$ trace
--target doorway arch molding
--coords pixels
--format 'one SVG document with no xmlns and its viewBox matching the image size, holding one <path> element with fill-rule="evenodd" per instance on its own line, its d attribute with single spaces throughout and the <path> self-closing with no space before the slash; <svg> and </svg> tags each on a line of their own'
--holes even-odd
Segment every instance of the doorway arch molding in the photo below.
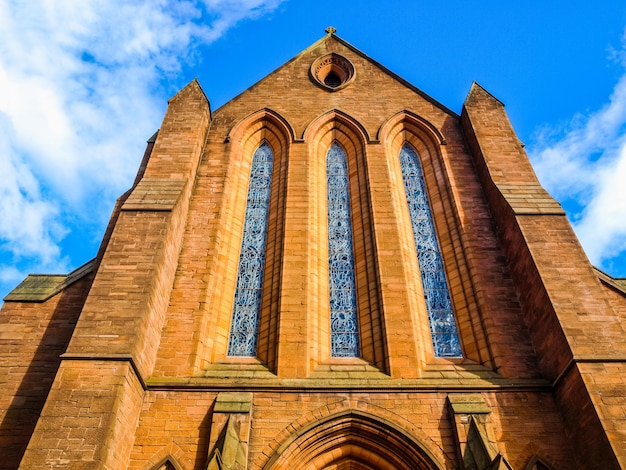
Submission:
<svg viewBox="0 0 626 470">
<path fill-rule="evenodd" d="M 339 468 L 356 468 L 366 470 L 441 470 L 445 468 L 432 450 L 398 424 L 388 419 L 363 410 L 350 408 L 322 417 L 313 418 L 307 423 L 297 428 L 297 422 L 289 426 L 291 433 L 279 443 L 275 441 L 274 450 L 265 464 L 260 467 L 264 470 L 292 469 L 296 468 L 305 470 Z"/>
</svg>

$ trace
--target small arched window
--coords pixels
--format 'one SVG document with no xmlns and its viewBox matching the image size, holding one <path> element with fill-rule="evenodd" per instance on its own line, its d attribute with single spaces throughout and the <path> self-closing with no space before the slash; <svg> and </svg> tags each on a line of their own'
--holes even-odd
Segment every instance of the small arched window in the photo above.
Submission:
<svg viewBox="0 0 626 470">
<path fill-rule="evenodd" d="M 414 149 L 405 143 L 400 152 L 400 160 L 403 178 L 417 253 L 418 263 L 420 269 L 435 357 L 462 357 L 462 352 L 459 337 L 443 263 L 425 183 L 419 158 Z"/>
<path fill-rule="evenodd" d="M 359 357 L 359 344 L 356 284 L 352 229 L 347 161 L 346 153 L 340 145 L 333 143 L 326 156 L 328 216 L 328 237 L 330 290 L 331 356 L 336 357 Z"/>
<path fill-rule="evenodd" d="M 273 166 L 273 152 L 267 143 L 263 143 L 255 152 L 253 157 L 247 199 L 242 240 L 228 349 L 228 356 L 252 357 L 256 356 L 257 350 L 260 310 L 261 305 L 267 234 L 268 217 Z"/>
</svg>

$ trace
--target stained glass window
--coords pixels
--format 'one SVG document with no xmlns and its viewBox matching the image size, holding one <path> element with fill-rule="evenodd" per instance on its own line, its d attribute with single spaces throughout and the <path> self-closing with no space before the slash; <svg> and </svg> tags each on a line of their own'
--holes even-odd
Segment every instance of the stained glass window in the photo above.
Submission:
<svg viewBox="0 0 626 470">
<path fill-rule="evenodd" d="M 327 175 L 328 221 L 330 298 L 331 344 L 331 353 L 333 357 L 359 357 L 359 344 L 357 315 L 356 288 L 350 208 L 347 161 L 345 151 L 335 142 L 326 155 Z"/>
<path fill-rule="evenodd" d="M 417 253 L 418 263 L 420 268 L 432 339 L 436 357 L 461 357 L 462 354 L 458 332 L 440 250 L 438 242 L 421 166 L 417 153 L 409 145 L 404 145 L 400 153 L 400 161 Z"/>
<path fill-rule="evenodd" d="M 256 356 L 259 318 L 262 296 L 262 290 L 267 232 L 267 225 L 273 164 L 273 156 L 271 148 L 264 142 L 254 153 L 251 170 L 247 200 L 235 295 L 228 350 L 228 356 L 236 356 L 251 357 Z"/>
</svg>

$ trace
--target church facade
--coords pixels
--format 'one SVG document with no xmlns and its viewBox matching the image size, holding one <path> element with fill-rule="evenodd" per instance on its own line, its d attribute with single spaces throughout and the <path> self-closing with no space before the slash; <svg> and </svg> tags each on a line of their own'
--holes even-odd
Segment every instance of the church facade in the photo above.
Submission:
<svg viewBox="0 0 626 470">
<path fill-rule="evenodd" d="M 0 468 L 142 469 L 306 469 L 371 470 L 513 469 L 517 470 L 626 468 L 626 284 L 591 267 L 561 207 L 541 186 L 499 100 L 475 83 L 458 115 L 329 31 L 328 35 L 214 112 L 197 80 L 172 97 L 160 129 L 150 141 L 133 187 L 118 200 L 96 259 L 66 276 L 31 275 L 5 298 L 0 317 Z"/>
</svg>

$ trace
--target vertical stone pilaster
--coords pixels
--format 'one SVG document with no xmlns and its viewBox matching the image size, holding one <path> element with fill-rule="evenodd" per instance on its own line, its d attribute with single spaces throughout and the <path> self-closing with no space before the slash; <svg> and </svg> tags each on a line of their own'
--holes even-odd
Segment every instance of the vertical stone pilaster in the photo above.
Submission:
<svg viewBox="0 0 626 470">
<path fill-rule="evenodd" d="M 316 264 L 319 252 L 316 246 L 318 242 L 313 238 L 312 209 L 316 192 L 310 189 L 312 178 L 310 173 L 312 165 L 308 165 L 306 145 L 292 145 L 287 181 L 287 201 L 284 220 L 285 241 L 282 261 L 283 265 L 280 301 L 281 311 L 279 321 L 279 329 L 277 363 L 277 374 L 282 377 L 306 377 L 310 369 L 309 359 L 310 357 L 309 342 L 313 327 L 312 323 L 319 307 L 319 294 L 318 290 L 319 274 Z"/>
<path fill-rule="evenodd" d="M 387 164 L 388 158 L 382 145 L 369 145 L 368 149 L 370 182 L 371 186 L 370 195 L 372 203 L 374 223 L 376 230 L 376 253 L 378 257 L 379 274 L 384 317 L 384 341 L 387 352 L 390 376 L 401 378 L 412 378 L 420 376 L 426 360 L 425 349 L 429 349 L 425 342 L 430 341 L 426 310 L 411 230 L 411 225 L 407 211 L 397 209 L 406 207 L 406 202 L 401 196 L 403 188 L 390 184 L 394 179 Z"/>
</svg>

